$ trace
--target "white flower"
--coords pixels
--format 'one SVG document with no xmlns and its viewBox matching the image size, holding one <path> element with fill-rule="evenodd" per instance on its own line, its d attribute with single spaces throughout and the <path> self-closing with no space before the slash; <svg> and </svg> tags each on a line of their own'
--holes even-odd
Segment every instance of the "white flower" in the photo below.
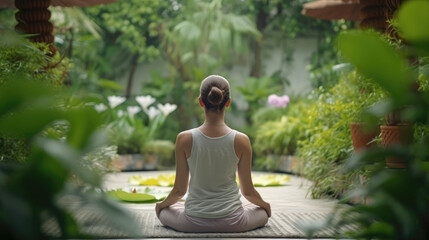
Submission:
<svg viewBox="0 0 429 240">
<path fill-rule="evenodd" d="M 161 111 L 164 115 L 165 116 L 169 115 L 172 112 L 177 109 L 177 105 L 168 103 L 164 104 L 166 105 L 158 104 L 157 106 Z"/>
<path fill-rule="evenodd" d="M 156 99 L 149 95 L 145 95 L 147 96 L 140 96 L 136 97 L 136 101 L 141 105 L 142 109 L 147 110 L 148 106 L 155 102 Z"/>
<path fill-rule="evenodd" d="M 111 108 L 114 108 L 124 102 L 126 99 L 125 97 L 115 96 L 109 96 L 108 98 L 109 104 Z"/>
<path fill-rule="evenodd" d="M 140 107 L 136 106 L 128 106 L 127 108 L 128 114 L 132 117 L 137 113 L 140 111 Z"/>
<path fill-rule="evenodd" d="M 151 120 L 157 116 L 159 113 L 160 115 L 160 111 L 154 107 L 150 107 L 146 112 L 146 113 L 148 116 L 150 120 Z"/>
<path fill-rule="evenodd" d="M 125 114 L 123 110 L 122 111 L 121 109 L 117 111 L 118 118 L 119 117 L 121 117 Z"/>
<path fill-rule="evenodd" d="M 107 106 L 105 104 L 101 103 L 99 104 L 94 105 L 94 109 L 98 112 L 102 112 L 106 110 L 107 108 Z"/>
</svg>

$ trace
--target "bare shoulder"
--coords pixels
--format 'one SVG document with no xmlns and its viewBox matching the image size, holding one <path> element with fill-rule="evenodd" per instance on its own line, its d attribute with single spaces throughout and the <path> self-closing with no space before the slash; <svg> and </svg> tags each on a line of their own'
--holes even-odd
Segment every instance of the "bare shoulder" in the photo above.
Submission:
<svg viewBox="0 0 429 240">
<path fill-rule="evenodd" d="M 180 154 L 183 153 L 186 158 L 189 158 L 191 154 L 192 148 L 193 143 L 192 132 L 191 130 L 188 130 L 181 132 L 177 135 L 176 142 L 176 154 Z"/>
<path fill-rule="evenodd" d="M 245 134 L 241 132 L 237 131 L 237 133 L 235 137 L 235 143 L 242 146 L 242 145 L 246 145 L 250 143 L 249 137 Z"/>
<path fill-rule="evenodd" d="M 192 144 L 192 134 L 191 130 L 186 130 L 181 132 L 177 135 L 176 144 L 183 144 L 185 145 Z"/>
<path fill-rule="evenodd" d="M 235 152 L 238 158 L 241 159 L 243 155 L 243 154 L 248 155 L 249 152 L 251 152 L 251 146 L 249 138 L 246 134 L 242 133 L 237 131 L 237 133 L 235 137 L 234 146 Z"/>
</svg>

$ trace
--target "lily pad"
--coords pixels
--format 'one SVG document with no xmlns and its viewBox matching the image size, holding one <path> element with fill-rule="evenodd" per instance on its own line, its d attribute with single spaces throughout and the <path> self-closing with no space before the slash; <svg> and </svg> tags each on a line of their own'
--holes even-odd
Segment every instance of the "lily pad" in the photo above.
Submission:
<svg viewBox="0 0 429 240">
<path fill-rule="evenodd" d="M 252 180 L 255 187 L 259 187 L 278 186 L 282 186 L 286 185 L 286 183 L 290 181 L 290 177 L 288 175 L 278 174 L 270 174 L 266 175 L 256 175 L 252 177 Z"/>
<path fill-rule="evenodd" d="M 136 175 L 129 178 L 129 183 L 134 185 L 153 186 L 157 186 L 170 187 L 174 185 L 175 177 L 175 172 L 170 174 L 160 174 L 154 177 L 153 176 L 149 177 L 144 177 L 141 175 Z M 255 187 L 259 187 L 278 186 L 284 186 L 290 179 L 289 175 L 281 174 L 256 174 L 251 176 Z M 238 176 L 237 181 L 238 183 Z"/>
<path fill-rule="evenodd" d="M 160 174 L 154 177 L 144 177 L 141 175 L 136 175 L 129 178 L 129 183 L 134 185 L 151 186 L 157 186 L 170 187 L 174 185 L 175 178 L 175 174 L 173 173 L 171 174 Z"/>
<path fill-rule="evenodd" d="M 149 194 L 143 193 L 132 193 L 121 190 L 123 189 L 119 189 L 117 190 L 112 190 L 107 192 L 109 195 L 118 200 L 126 202 L 139 203 L 153 203 L 161 200 L 155 198 L 155 196 Z"/>
</svg>

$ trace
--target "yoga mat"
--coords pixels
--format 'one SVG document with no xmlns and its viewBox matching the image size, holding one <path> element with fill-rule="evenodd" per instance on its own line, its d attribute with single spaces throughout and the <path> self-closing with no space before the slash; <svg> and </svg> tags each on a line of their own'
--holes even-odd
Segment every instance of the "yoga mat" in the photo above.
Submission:
<svg viewBox="0 0 429 240">
<path fill-rule="evenodd" d="M 102 213 L 90 208 L 84 208 L 73 214 L 78 221 L 80 228 L 83 233 L 94 235 L 100 238 L 128 238 L 132 237 L 149 238 L 207 238 L 205 237 L 215 238 L 302 238 L 306 237 L 300 225 L 302 223 L 310 223 L 315 222 L 319 223 L 328 217 L 328 213 L 324 212 L 274 212 L 272 216 L 265 227 L 242 233 L 188 233 L 178 232 L 162 225 L 156 216 L 154 211 L 142 210 L 133 210 L 132 215 L 135 223 L 139 226 L 137 230 L 137 236 L 132 236 L 120 229 L 116 229 L 112 227 Z M 55 222 L 51 220 L 44 225 L 44 230 L 51 236 L 58 237 L 59 231 Z M 333 229 L 325 229 L 316 233 L 312 238 L 331 238 L 335 237 Z M 352 226 L 342 229 L 342 231 L 353 230 Z"/>
</svg>

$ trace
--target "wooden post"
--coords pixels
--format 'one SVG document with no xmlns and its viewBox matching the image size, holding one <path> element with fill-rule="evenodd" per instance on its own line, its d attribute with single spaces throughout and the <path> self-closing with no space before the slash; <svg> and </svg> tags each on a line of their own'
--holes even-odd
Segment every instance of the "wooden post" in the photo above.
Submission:
<svg viewBox="0 0 429 240">
<path fill-rule="evenodd" d="M 18 23 L 15 28 L 15 30 L 21 33 L 28 34 L 32 34 L 29 37 L 30 41 L 34 42 L 38 42 L 50 44 L 50 50 L 52 55 L 55 55 L 56 49 L 53 45 L 54 41 L 53 30 L 53 24 L 49 21 L 51 14 L 48 8 L 51 4 L 51 0 L 15 0 L 15 6 L 19 11 L 14 15 Z"/>
</svg>

